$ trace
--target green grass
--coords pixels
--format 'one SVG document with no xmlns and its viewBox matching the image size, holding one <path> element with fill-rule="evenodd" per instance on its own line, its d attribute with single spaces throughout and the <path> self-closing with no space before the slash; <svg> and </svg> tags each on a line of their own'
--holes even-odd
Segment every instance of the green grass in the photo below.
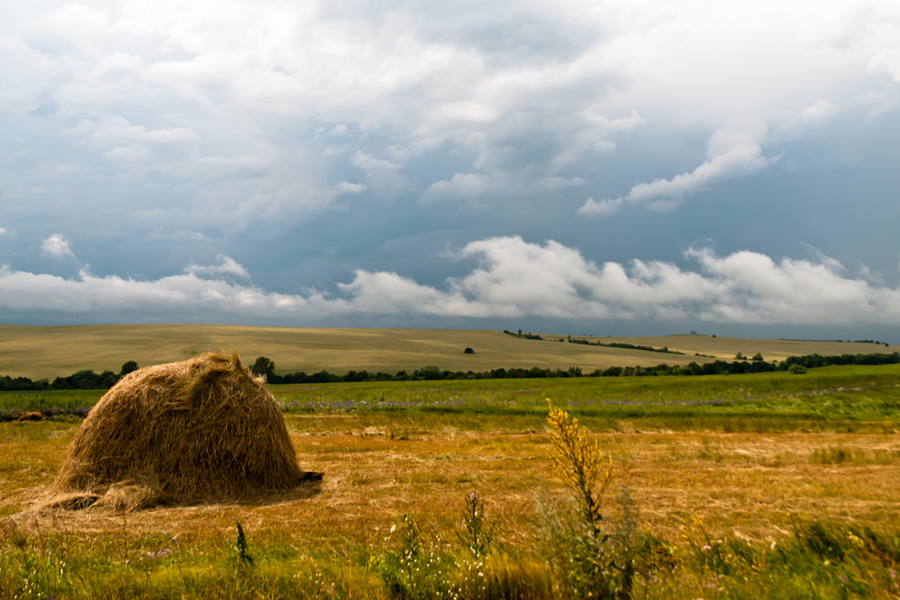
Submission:
<svg viewBox="0 0 900 600">
<path fill-rule="evenodd" d="M 274 385 L 268 387 L 287 414 L 328 414 L 363 413 L 412 414 L 424 419 L 429 415 L 508 415 L 539 423 L 546 411 L 546 397 L 589 422 L 596 431 L 615 430 L 617 421 L 630 420 L 639 428 L 706 429 L 725 431 L 880 429 L 900 424 L 900 365 L 875 366 L 837 366 L 814 369 L 801 376 L 783 372 L 740 375 L 538 379 L 344 383 L 312 385 Z M 48 408 L 74 409 L 93 405 L 102 395 L 103 391 L 0 392 L 0 410 L 40 410 Z"/>
<path fill-rule="evenodd" d="M 55 408 L 73 409 L 93 406 L 107 390 L 47 390 L 45 391 L 30 391 L 0 392 L 0 410 L 35 410 L 39 411 L 45 408 Z"/>
<path fill-rule="evenodd" d="M 607 430 L 613 422 L 624 419 L 637 421 L 642 426 L 688 429 L 699 427 L 733 431 L 814 427 L 879 427 L 900 421 L 900 365 L 875 366 L 846 366 L 811 369 L 807 375 L 799 376 L 783 372 L 739 375 L 685 377 L 681 376 L 515 380 L 447 381 L 328 384 L 313 386 L 278 385 L 269 387 L 287 413 L 400 412 L 452 414 L 500 414 L 539 417 L 546 412 L 546 397 L 580 417 L 590 419 L 595 429 Z"/>
</svg>

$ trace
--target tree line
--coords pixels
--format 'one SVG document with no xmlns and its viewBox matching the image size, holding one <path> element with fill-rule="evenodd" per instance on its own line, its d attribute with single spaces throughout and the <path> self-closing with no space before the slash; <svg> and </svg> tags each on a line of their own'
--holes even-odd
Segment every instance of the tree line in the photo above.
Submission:
<svg viewBox="0 0 900 600">
<path fill-rule="evenodd" d="M 404 370 L 395 373 L 359 371 L 352 370 L 344 374 L 335 374 L 324 370 L 309 374 L 302 372 L 276 374 L 274 362 L 266 357 L 260 357 L 249 367 L 254 374 L 265 377 L 271 384 L 319 384 L 324 383 L 475 379 L 520 379 L 543 378 L 653 376 L 676 375 L 694 376 L 703 375 L 739 374 L 782 371 L 803 373 L 806 369 L 834 365 L 879 365 L 900 363 L 900 351 L 889 354 L 851 354 L 824 356 L 816 354 L 787 358 L 782 361 L 767 361 L 758 359 L 726 361 L 718 360 L 701 364 L 692 362 L 687 365 L 617 366 L 585 372 L 579 366 L 560 369 L 534 367 L 528 368 L 501 368 L 484 371 L 448 371 L 432 365 L 422 367 L 411 372 Z M 118 374 L 108 370 L 98 374 L 90 370 L 81 370 L 67 377 L 58 377 L 53 380 L 44 379 L 36 381 L 23 377 L 0 376 L 0 390 L 7 391 L 97 389 L 109 389 L 123 376 L 139 368 L 135 361 L 127 361 Z"/>
<path fill-rule="evenodd" d="M 126 361 L 118 373 L 106 370 L 98 374 L 91 370 L 80 370 L 66 377 L 57 377 L 51 381 L 47 379 L 34 380 L 24 377 L 13 378 L 8 375 L 0 377 L 0 390 L 7 391 L 25 391 L 109 389 L 124 376 L 138 369 L 138 364 L 134 361 Z"/>
<path fill-rule="evenodd" d="M 528 368 L 502 368 L 479 372 L 443 370 L 436 366 L 426 366 L 411 372 L 403 370 L 393 375 L 385 372 L 350 371 L 342 375 L 321 371 L 314 373 L 297 372 L 280 375 L 275 372 L 275 363 L 266 357 L 259 357 L 250 368 L 257 375 L 264 375 L 270 384 L 304 384 L 350 382 L 474 379 L 505 379 L 639 376 L 737 374 L 782 371 L 802 373 L 805 369 L 833 365 L 879 365 L 900 363 L 900 351 L 889 354 L 850 354 L 827 356 L 815 354 L 788 358 L 782 361 L 764 361 L 761 356 L 754 356 L 752 360 L 714 361 L 701 364 L 692 362 L 687 365 L 671 365 L 612 367 L 585 372 L 579 367 L 570 367 L 566 370 L 560 369 L 534 367 Z"/>
<path fill-rule="evenodd" d="M 523 332 L 520 328 L 517 333 L 506 330 L 502 333 L 515 337 L 532 340 L 565 342 L 583 345 L 639 350 L 653 352 L 673 354 L 684 354 L 683 352 L 675 351 L 670 351 L 667 346 L 660 348 L 647 345 L 639 345 L 622 342 L 602 342 L 598 340 L 592 341 L 582 338 L 574 338 L 569 334 L 566 339 L 560 338 L 553 340 L 548 340 L 537 334 Z"/>
</svg>

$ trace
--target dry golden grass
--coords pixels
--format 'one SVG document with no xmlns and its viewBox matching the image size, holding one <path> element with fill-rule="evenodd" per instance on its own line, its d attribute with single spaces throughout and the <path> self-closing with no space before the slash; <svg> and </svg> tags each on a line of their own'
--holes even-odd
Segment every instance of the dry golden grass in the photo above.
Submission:
<svg viewBox="0 0 900 600">
<path fill-rule="evenodd" d="M 260 355 L 274 360 L 278 373 L 302 371 L 309 373 L 324 370 L 340 374 L 352 370 L 383 371 L 393 374 L 400 370 L 411 371 L 430 364 L 451 371 L 478 371 L 515 367 L 567 368 L 577 365 L 587 372 L 612 366 L 650 366 L 662 363 L 677 365 L 712 360 L 694 355 L 699 353 L 731 361 L 738 351 L 749 357 L 760 351 L 766 360 L 781 359 L 790 355 L 890 352 L 894 350 L 872 344 L 828 342 L 796 342 L 776 340 L 746 340 L 687 335 L 652 338 L 590 338 L 607 343 L 616 341 L 686 352 L 680 355 L 522 339 L 498 331 L 458 330 L 287 328 L 205 325 L 104 325 L 51 327 L 0 325 L 0 374 L 38 379 L 67 375 L 82 369 L 118 371 L 124 362 L 132 359 L 142 366 L 186 359 L 203 352 L 235 351 L 251 362 Z M 475 354 L 464 354 L 465 347 L 473 347 Z M 548 339 L 562 339 L 565 335 L 546 335 Z"/>
<path fill-rule="evenodd" d="M 483 416 L 477 431 L 450 416 L 416 420 L 404 416 L 378 415 L 286 416 L 300 465 L 326 473 L 320 493 L 312 497 L 268 504 L 222 504 L 153 509 L 124 515 L 106 508 L 73 512 L 29 511 L 29 502 L 47 490 L 60 467 L 76 426 L 53 423 L 0 423 L 0 515 L 10 515 L 25 528 L 65 527 L 71 536 L 116 535 L 126 518 L 129 531 L 149 533 L 167 531 L 187 540 L 225 539 L 233 529 L 232 517 L 240 518 L 251 535 L 286 536 L 320 549 L 379 538 L 406 513 L 414 515 L 425 531 L 447 531 L 456 528 L 464 495 L 476 490 L 484 497 L 486 510 L 503 541 L 527 546 L 531 529 L 523 524 L 534 517 L 536 493 L 544 487 L 560 492 L 563 484 L 553 469 L 549 453 L 549 439 L 541 420 L 533 417 Z M 628 484 L 640 513 L 642 526 L 672 540 L 699 517 L 709 532 L 766 541 L 790 530 L 791 513 L 879 527 L 896 520 L 900 512 L 900 441 L 894 433 L 733 433 L 651 431 L 599 434 L 600 449 L 614 455 L 614 486 Z M 837 465 L 814 460 L 815 453 L 841 447 L 851 458 Z"/>
</svg>

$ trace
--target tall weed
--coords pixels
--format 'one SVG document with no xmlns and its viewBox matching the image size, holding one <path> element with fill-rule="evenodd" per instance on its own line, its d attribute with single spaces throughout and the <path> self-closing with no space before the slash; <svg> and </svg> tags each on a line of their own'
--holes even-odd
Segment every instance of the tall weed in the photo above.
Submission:
<svg viewBox="0 0 900 600">
<path fill-rule="evenodd" d="M 558 593 L 565 598 L 631 598 L 635 573 L 637 512 L 626 486 L 622 486 L 617 501 L 620 513 L 613 518 L 602 513 L 604 496 L 612 478 L 612 456 L 604 460 L 597 443 L 567 412 L 555 407 L 550 400 L 548 421 L 554 453 L 552 457 L 559 473 L 568 484 L 568 493 L 563 499 L 552 499 L 546 494 L 538 498 L 539 538 L 547 560 L 553 569 Z M 601 464 L 609 465 L 602 474 Z"/>
<path fill-rule="evenodd" d="M 475 560 L 485 557 L 492 539 L 492 533 L 485 523 L 484 506 L 484 501 L 476 492 L 472 492 L 466 499 L 465 508 L 463 512 L 463 527 L 458 536 L 461 543 L 472 555 Z"/>
</svg>

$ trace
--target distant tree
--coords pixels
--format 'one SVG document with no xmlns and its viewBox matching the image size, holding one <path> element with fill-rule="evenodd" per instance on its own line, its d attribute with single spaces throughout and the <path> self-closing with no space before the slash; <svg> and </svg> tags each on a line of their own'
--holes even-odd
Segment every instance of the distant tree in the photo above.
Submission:
<svg viewBox="0 0 900 600">
<path fill-rule="evenodd" d="M 417 369 L 413 374 L 413 378 L 421 380 L 434 380 L 443 379 L 443 372 L 436 366 L 430 365 Z"/>
<path fill-rule="evenodd" d="M 110 370 L 104 370 L 99 376 L 96 385 L 97 388 L 107 389 L 112 387 L 118 380 L 118 376 Z"/>
<path fill-rule="evenodd" d="M 250 367 L 251 372 L 258 376 L 265 376 L 270 379 L 273 374 L 274 376 L 275 363 L 266 356 L 259 356 L 256 360 Z"/>
<path fill-rule="evenodd" d="M 131 360 L 124 363 L 121 368 L 119 375 L 120 378 L 132 372 L 136 371 L 139 367 L 137 362 Z"/>
<path fill-rule="evenodd" d="M 764 361 L 764 359 L 761 353 L 759 352 L 758 352 L 750 359 L 755 362 L 760 362 Z"/>
<path fill-rule="evenodd" d="M 465 354 L 473 354 L 475 353 L 473 349 L 470 347 L 466 347 L 464 351 Z"/>
<path fill-rule="evenodd" d="M 742 354 L 741 352 L 737 352 L 736 356 L 735 354 L 735 359 L 738 360 L 744 360 L 745 358 Z"/>
</svg>

